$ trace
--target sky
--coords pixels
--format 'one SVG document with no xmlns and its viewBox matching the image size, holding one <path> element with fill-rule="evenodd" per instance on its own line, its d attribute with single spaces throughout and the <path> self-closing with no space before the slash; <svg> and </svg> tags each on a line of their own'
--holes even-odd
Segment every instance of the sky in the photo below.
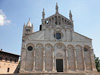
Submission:
<svg viewBox="0 0 100 75">
<path fill-rule="evenodd" d="M 3 49 L 4 51 L 16 54 L 21 54 L 21 51 L 22 35 L 24 22 L 26 25 L 29 19 L 29 17 L 32 24 L 33 22 L 34 30 L 35 32 L 39 30 L 39 26 L 41 23 L 42 15 L 42 11 L 44 7 L 45 13 L 45 17 L 48 17 L 54 14 L 55 14 L 55 10 L 56 2 L 58 3 L 59 11 L 59 13 L 63 15 L 68 18 L 69 18 L 69 10 L 71 10 L 73 16 L 74 26 L 74 31 L 86 36 L 92 39 L 93 49 L 94 47 L 94 52 L 98 58 L 99 56 L 100 58 L 100 43 L 99 45 L 100 39 L 100 0 L 0 0 L 0 49 Z"/>
</svg>

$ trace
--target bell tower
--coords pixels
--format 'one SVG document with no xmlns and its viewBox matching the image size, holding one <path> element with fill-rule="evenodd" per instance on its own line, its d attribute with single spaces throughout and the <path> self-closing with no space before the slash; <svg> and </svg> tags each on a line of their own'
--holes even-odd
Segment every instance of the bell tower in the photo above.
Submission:
<svg viewBox="0 0 100 75">
<path fill-rule="evenodd" d="M 23 30 L 23 36 L 30 34 L 34 32 L 33 29 L 33 24 L 31 24 L 30 19 L 29 17 L 29 20 L 27 24 L 25 25 L 24 23 Z"/>
</svg>

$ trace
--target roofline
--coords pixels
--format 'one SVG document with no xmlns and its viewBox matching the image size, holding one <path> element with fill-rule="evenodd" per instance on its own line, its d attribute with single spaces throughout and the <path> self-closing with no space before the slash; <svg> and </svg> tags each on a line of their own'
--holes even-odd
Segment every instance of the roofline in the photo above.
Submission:
<svg viewBox="0 0 100 75">
<path fill-rule="evenodd" d="M 9 54 L 14 55 L 21 57 L 21 55 L 19 55 L 7 52 L 3 51 L 0 51 L 1 52 Z"/>
<path fill-rule="evenodd" d="M 73 32 L 80 35 L 91 40 L 92 40 L 92 39 L 88 37 L 83 35 L 76 32 Z"/>
</svg>

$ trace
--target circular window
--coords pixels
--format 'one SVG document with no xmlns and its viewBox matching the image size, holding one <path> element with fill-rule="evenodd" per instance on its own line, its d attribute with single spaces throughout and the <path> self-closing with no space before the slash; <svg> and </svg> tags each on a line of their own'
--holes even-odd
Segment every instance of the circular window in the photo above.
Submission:
<svg viewBox="0 0 100 75">
<path fill-rule="evenodd" d="M 54 36 L 54 38 L 59 39 L 61 39 L 61 33 L 55 33 Z"/>
<path fill-rule="evenodd" d="M 28 49 L 30 51 L 34 50 L 33 49 L 33 47 L 32 46 L 28 46 L 27 50 Z"/>
<path fill-rule="evenodd" d="M 84 51 L 87 52 L 89 50 L 86 48 L 84 48 Z"/>
</svg>

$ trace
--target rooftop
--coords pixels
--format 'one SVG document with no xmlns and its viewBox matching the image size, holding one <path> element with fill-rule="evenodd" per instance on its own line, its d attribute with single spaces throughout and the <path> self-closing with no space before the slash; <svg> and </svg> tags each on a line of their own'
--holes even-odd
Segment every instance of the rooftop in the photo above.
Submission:
<svg viewBox="0 0 100 75">
<path fill-rule="evenodd" d="M 0 52 L 0 53 L 4 53 L 13 55 L 21 57 L 20 56 L 20 55 L 7 52 L 6 52 L 1 49 Z"/>
</svg>

